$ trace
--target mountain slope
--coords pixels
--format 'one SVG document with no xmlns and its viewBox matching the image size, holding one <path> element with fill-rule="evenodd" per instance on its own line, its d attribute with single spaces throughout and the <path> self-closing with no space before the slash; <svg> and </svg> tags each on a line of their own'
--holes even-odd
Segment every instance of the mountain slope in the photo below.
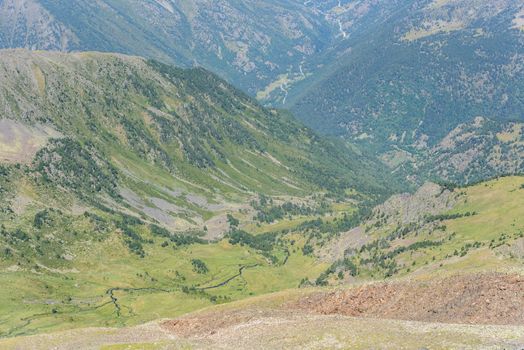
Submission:
<svg viewBox="0 0 524 350">
<path fill-rule="evenodd" d="M 22 1 L 3 0 L 0 7 L 1 18 L 5 18 L 0 37 L 0 47 L 7 48 L 17 47 L 74 51 L 79 50 L 92 50 L 133 54 L 183 65 L 199 64 L 209 68 L 232 81 L 238 86 L 254 95 L 257 91 L 291 69 L 298 72 L 300 61 L 320 50 L 329 40 L 330 25 L 325 19 L 307 8 L 299 1 L 284 1 L 278 0 L 237 2 L 224 0 L 218 1 L 201 0 L 188 2 L 167 0 L 149 1 L 123 1 L 117 0 L 87 1 L 26 0 Z"/>
<path fill-rule="evenodd" d="M 524 223 L 521 218 L 524 186 L 522 177 L 503 177 L 464 188 L 448 188 L 429 183 L 422 187 L 414 194 L 396 195 L 374 209 L 372 215 L 357 228 L 347 232 L 324 247 L 322 252 L 324 259 L 335 261 L 317 283 L 337 283 L 337 280 L 365 280 L 369 278 L 382 278 L 414 276 L 420 276 L 431 279 L 440 276 L 447 276 L 459 273 L 471 273 L 494 272 L 509 273 L 513 272 L 522 273 L 522 263 L 524 256 Z"/>
<path fill-rule="evenodd" d="M 73 143 L 79 143 L 91 152 L 98 152 L 100 157 L 107 159 L 111 158 L 140 157 L 144 162 L 181 177 L 190 177 L 201 169 L 208 169 L 207 173 L 221 179 L 222 185 L 215 184 L 218 189 L 227 186 L 234 192 L 257 191 L 294 192 L 307 191 L 313 186 L 335 189 L 356 188 L 367 181 L 361 173 L 363 167 L 350 165 L 352 158 L 366 160 L 349 149 L 337 149 L 335 145 L 322 139 L 284 114 L 260 107 L 257 103 L 215 76 L 201 69 L 183 70 L 137 58 L 89 53 L 69 55 L 20 51 L 4 51 L 1 58 L 4 79 L 1 86 L 4 98 L 0 102 L 5 117 L 29 127 L 51 128 Z M 64 142 L 55 140 L 59 148 L 68 147 Z M 257 170 L 266 170 L 264 176 L 253 175 Z M 37 157 L 46 157 L 45 152 L 40 152 Z M 354 181 L 355 186 L 348 186 Z"/>
<path fill-rule="evenodd" d="M 524 55 L 523 32 L 517 24 L 520 12 L 524 5 L 522 1 L 457 1 L 409 1 L 401 3 L 393 11 L 386 5 L 377 5 L 387 11 L 379 23 L 367 22 L 371 25 L 338 46 L 336 52 L 344 52 L 338 63 L 319 72 L 309 81 L 300 82 L 290 93 L 287 100 L 295 114 L 309 125 L 326 133 L 344 136 L 372 148 L 390 164 L 393 170 L 426 178 L 437 172 L 442 178 L 461 182 L 474 181 L 513 170 L 522 171 L 520 137 L 515 140 L 514 148 L 494 139 L 494 135 L 511 128 L 513 123 L 522 121 L 522 104 Z M 482 159 L 496 158 L 497 149 L 515 162 L 513 167 L 493 164 L 487 170 Z M 438 145 L 453 137 L 466 140 L 467 145 L 447 152 Z M 465 159 L 467 171 L 448 162 L 449 158 Z M 455 130 L 459 125 L 468 130 L 475 129 L 474 143 L 468 133 Z M 486 122 L 479 125 L 478 116 Z"/>
<path fill-rule="evenodd" d="M 344 137 L 377 155 L 394 172 L 419 184 L 435 178 L 466 183 L 485 179 L 491 176 L 522 171 L 522 140 L 520 136 L 510 143 L 495 138 L 522 121 L 523 41 L 522 20 L 523 2 L 506 0 L 446 1 L 420 0 L 398 1 L 289 1 L 271 0 L 243 2 L 202 0 L 189 2 L 172 0 L 123 2 L 118 0 L 95 1 L 5 0 L 0 3 L 0 47 L 22 47 L 36 49 L 113 51 L 140 55 L 183 65 L 201 65 L 217 73 L 266 104 L 289 108 L 306 124 L 320 132 Z M 445 146 L 449 138 L 465 139 L 457 149 L 449 150 Z M 486 121 L 480 128 L 476 121 L 479 117 Z"/>
<path fill-rule="evenodd" d="M 0 276 L 1 284 L 0 337 L 104 324 L 108 326 L 133 325 L 159 317 L 189 312 L 200 308 L 297 286 L 304 277 L 313 279 L 328 266 L 312 257 L 295 227 L 307 220 L 326 220 L 334 231 L 354 226 L 370 206 L 394 190 L 397 183 L 380 173 L 380 165 L 343 143 L 322 138 L 281 111 L 267 109 L 216 76 L 200 68 L 186 70 L 136 57 L 88 52 L 71 54 L 9 50 L 0 52 L 0 180 Z"/>
</svg>

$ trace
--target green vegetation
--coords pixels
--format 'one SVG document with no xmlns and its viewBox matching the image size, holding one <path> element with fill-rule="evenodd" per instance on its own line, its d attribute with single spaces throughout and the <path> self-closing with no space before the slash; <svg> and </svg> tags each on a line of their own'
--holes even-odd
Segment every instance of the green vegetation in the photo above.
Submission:
<svg viewBox="0 0 524 350">
<path fill-rule="evenodd" d="M 465 184 L 499 174 L 523 171 L 522 166 L 511 161 L 522 157 L 522 79 L 518 79 L 520 66 L 513 61 L 520 53 L 521 30 L 513 22 L 521 10 L 517 2 L 505 0 L 497 2 L 480 0 L 473 6 L 465 0 L 440 2 L 437 7 L 418 1 L 364 2 L 362 12 L 334 1 L 316 2 L 249 1 L 246 6 L 232 1 L 222 4 L 179 3 L 125 4 L 120 0 L 107 0 L 103 3 L 39 0 L 32 9 L 7 7 L 0 14 L 8 21 L 0 31 L 0 47 L 27 47 L 60 51 L 81 51 L 90 50 L 127 53 L 187 66 L 197 65 L 211 69 L 253 96 L 257 96 L 269 105 L 291 108 L 297 117 L 324 134 L 343 136 L 353 144 L 349 147 L 342 142 L 326 148 L 330 157 L 341 149 L 355 161 L 364 153 L 377 154 L 402 178 L 417 172 L 419 181 L 443 179 Z M 130 117 L 125 107 L 118 116 L 132 147 L 146 159 L 157 162 L 174 171 L 176 162 L 171 159 L 170 151 L 150 140 L 151 135 L 167 143 L 173 142 L 174 132 L 188 128 L 182 121 L 174 128 L 169 118 L 185 119 L 180 110 L 150 117 L 147 124 Z M 217 126 L 207 108 L 202 110 L 210 126 L 196 122 L 194 131 L 224 136 L 250 149 L 265 150 L 268 146 L 253 136 L 248 124 L 228 119 L 226 131 Z M 232 97 L 222 89 L 214 89 L 216 81 L 192 71 L 168 68 L 157 62 L 149 63 L 166 78 L 193 87 L 223 101 Z M 349 185 L 334 161 L 317 168 L 302 155 L 296 154 L 288 159 L 295 163 L 303 162 L 302 171 L 308 182 L 334 189 Z M 187 161 L 200 168 L 218 164 L 217 159 L 225 160 L 223 149 L 212 142 L 198 142 L 198 138 L 186 138 L 180 145 Z M 139 74 L 132 74 L 119 86 L 130 87 L 153 107 L 165 112 L 166 97 L 153 79 L 144 82 Z M 35 95 L 45 93 L 46 87 L 55 86 L 41 67 L 34 67 Z M 118 108 L 127 104 L 117 97 L 106 94 L 101 99 Z M 31 24 L 22 28 L 19 37 L 10 35 L 9 29 L 24 21 Z M 283 137 L 290 131 L 266 120 L 265 124 Z M 102 125 L 93 119 L 86 127 L 94 132 Z M 234 110 L 224 102 L 217 107 L 228 113 Z M 467 168 L 452 160 L 469 158 Z M 52 19 L 44 23 L 30 20 L 36 16 Z M 65 98 L 93 95 L 63 94 Z M 366 176 L 354 176 L 353 181 L 364 181 Z M 324 140 L 311 140 L 317 146 L 323 146 Z M 88 106 L 81 106 L 91 113 L 98 112 Z M 369 170 L 373 170 L 373 162 L 366 161 Z M 350 168 L 360 173 L 361 166 Z"/>
<path fill-rule="evenodd" d="M 518 191 L 522 183 L 522 177 L 502 177 L 487 182 L 453 190 L 459 194 L 459 201 L 452 210 L 437 215 L 425 216 L 417 222 L 413 222 L 403 225 L 393 225 L 377 219 L 376 224 L 369 228 L 367 234 L 374 239 L 357 249 L 347 249 L 344 258 L 333 263 L 315 282 L 320 286 L 331 282 L 335 283 L 340 273 L 364 279 L 371 278 L 385 278 L 405 275 L 420 269 L 419 273 L 435 274 L 440 272 L 490 270 L 504 271 L 508 269 L 521 270 L 521 260 L 524 255 L 519 243 L 524 235 L 524 222 L 522 218 L 523 198 Z"/>
<path fill-rule="evenodd" d="M 330 210 L 330 206 L 324 201 L 321 202 L 318 208 L 316 208 L 303 204 L 297 204 L 289 202 L 286 202 L 280 205 L 273 205 L 273 200 L 261 194 L 259 200 L 251 203 L 252 206 L 257 212 L 255 219 L 260 222 L 267 223 L 271 223 L 286 217 L 297 216 L 301 216 L 324 215 Z"/>
<path fill-rule="evenodd" d="M 32 162 L 0 167 L 0 221 L 0 282 L 4 287 L 0 293 L 4 302 L 0 308 L 0 335 L 9 336 L 94 325 L 121 326 L 140 323 L 159 317 L 170 317 L 211 305 L 294 287 L 305 277 L 313 279 L 327 266 L 312 255 L 303 255 L 304 238 L 296 228 L 301 221 L 282 222 L 286 229 L 276 229 L 267 223 L 254 221 L 248 204 L 257 192 L 264 196 L 285 195 L 299 202 L 312 194 L 323 197 L 326 208 L 337 202 L 341 209 L 335 211 L 337 216 L 360 200 L 378 201 L 391 191 L 381 180 L 361 176 L 352 168 L 358 163 L 372 162 L 348 149 L 336 149 L 336 144 L 323 139 L 285 114 L 264 108 L 214 75 L 202 69 L 183 70 L 134 58 L 93 53 L 82 54 L 34 53 L 19 51 L 5 55 L 22 55 L 20 73 L 31 82 L 34 67 L 39 67 L 46 78 L 44 91 L 23 85 L 24 79 L 10 78 L 2 81 L 8 96 L 0 100 L 11 111 L 19 107 L 8 95 L 15 92 L 26 108 L 39 112 L 6 115 L 21 123 L 50 126 L 56 135 L 36 153 Z M 308 221 L 323 215 L 328 211 L 284 204 L 285 217 L 292 215 Z M 314 177 L 317 172 L 334 178 L 328 181 Z M 0 63 L 1 67 L 12 67 L 5 57 Z"/>
<path fill-rule="evenodd" d="M 241 246 L 246 245 L 254 249 L 266 252 L 272 251 L 276 241 L 277 234 L 273 232 L 256 235 L 252 235 L 244 231 L 236 230 L 231 232 L 227 235 L 230 244 L 240 244 Z"/>
<path fill-rule="evenodd" d="M 266 258 L 262 236 L 250 236 L 256 243 L 230 245 L 226 240 L 215 243 L 202 243 L 197 240 L 175 244 L 176 249 L 167 249 L 161 245 L 166 239 L 166 230 L 142 223 L 137 218 L 99 211 L 73 216 L 54 210 L 27 211 L 20 219 L 20 228 L 13 228 L 14 222 L 2 227 L 0 232 L 1 244 L 0 262 L 4 272 L 0 276 L 3 285 L 2 296 L 7 302 L 2 304 L 0 332 L 7 336 L 95 325 L 118 326 L 137 324 L 162 316 L 171 317 L 210 305 L 297 286 L 304 273 L 312 279 L 326 267 L 311 257 L 305 257 L 299 252 L 290 252 L 289 239 L 283 241 L 270 252 L 282 263 L 276 264 Z M 287 258 L 281 251 L 288 245 Z M 244 270 L 239 278 L 239 268 Z"/>
<path fill-rule="evenodd" d="M 93 144 L 89 142 L 83 145 L 69 138 L 53 140 L 36 154 L 32 167 L 35 174 L 40 177 L 44 183 L 50 183 L 54 185 L 63 187 L 81 194 L 89 195 L 102 192 L 103 191 L 113 197 L 118 198 L 117 188 L 117 169 L 106 160 L 98 154 Z"/>
<path fill-rule="evenodd" d="M 454 189 L 461 200 L 452 210 L 425 217 L 414 223 L 390 225 L 384 213 L 368 227 L 368 239 L 357 249 L 348 249 L 339 261 L 318 260 L 321 251 L 364 221 L 373 219 L 373 206 L 401 186 L 379 170 L 380 165 L 340 142 L 324 139 L 279 111 L 266 109 L 207 71 L 201 69 L 183 70 L 138 59 L 96 54 L 76 55 L 44 54 L 61 69 L 34 58 L 48 77 L 45 98 L 19 86 L 19 78 L 5 82 L 24 99 L 39 107 L 43 114 L 30 115 L 23 123 L 48 123 L 60 134 L 37 152 L 32 162 L 1 167 L 0 283 L 6 287 L 1 290 L 0 334 L 5 337 L 86 326 L 124 326 L 142 323 L 160 317 L 172 317 L 213 305 L 304 285 L 338 283 L 348 278 L 369 279 L 407 275 L 417 269 L 462 269 L 464 262 L 494 264 L 500 257 L 511 267 L 521 252 L 513 248 L 524 229 L 520 222 L 522 178 L 505 177 L 475 186 Z M 114 85 L 127 87 L 119 91 Z"/>
<path fill-rule="evenodd" d="M 394 170 L 408 176 L 416 174 L 420 180 L 446 180 L 465 184 L 507 173 L 516 174 L 523 171 L 523 164 L 513 162 L 522 157 L 521 134 L 524 82 L 515 74 L 519 69 L 511 64 L 521 48 L 521 31 L 512 28 L 512 17 L 520 11 L 514 2 L 505 1 L 496 5 L 489 1 L 479 1 L 473 6 L 469 1 L 442 1 L 439 6 L 428 6 L 429 2 L 403 1 L 391 1 L 386 3 L 371 5 L 375 9 L 356 19 L 352 18 L 349 9 L 339 19 L 351 28 L 351 34 L 335 50 L 324 52 L 320 60 L 323 67 L 309 78 L 298 83 L 288 90 L 287 103 L 296 116 L 314 129 L 330 135 L 342 136 L 359 147 L 377 153 Z M 455 159 L 468 159 L 466 167 L 462 166 Z M 460 24 L 448 32 L 442 26 Z M 513 68 L 504 71 L 494 68 L 508 65 Z M 480 76 L 484 78 L 482 85 L 476 85 Z"/>
<path fill-rule="evenodd" d="M 152 234 L 155 236 L 163 237 L 168 239 L 178 247 L 183 246 L 189 245 L 197 243 L 205 245 L 206 241 L 195 235 L 190 233 L 186 234 L 176 234 L 172 233 L 166 229 L 152 223 L 149 227 Z M 169 244 L 165 241 L 161 244 L 165 247 Z"/>
<path fill-rule="evenodd" d="M 118 186 L 123 184 L 150 197 L 160 195 L 150 189 L 158 180 L 150 177 L 162 177 L 164 182 L 183 181 L 180 185 L 204 193 L 209 200 L 218 193 L 228 198 L 244 196 L 248 193 L 303 195 L 316 191 L 325 191 L 344 199 L 350 191 L 356 200 L 371 199 L 377 201 L 401 187 L 397 181 L 379 170 L 382 166 L 376 161 L 359 153 L 344 143 L 320 137 L 284 112 L 263 108 L 255 101 L 216 76 L 202 69 L 181 69 L 154 61 L 93 53 L 70 55 L 51 53 L 36 55 L 22 51 L 7 54 L 25 56 L 23 71 L 29 79 L 36 65 L 47 76 L 45 96 L 20 85 L 19 81 L 8 79 L 3 83 L 31 105 L 38 106 L 40 112 L 24 122 L 49 124 L 64 136 L 51 141 L 37 153 L 27 173 L 41 181 L 42 185 L 59 186 L 75 192 L 86 200 L 95 195 L 107 195 L 121 202 Z M 299 208 L 283 208 L 284 211 L 299 211 Z M 18 119 L 19 115 L 14 113 L 6 118 Z M 57 63 L 53 66 L 46 64 L 47 59 Z M 10 96 L 6 96 L 5 103 L 11 105 Z M 8 66 L 10 61 L 6 59 L 0 65 Z M 114 89 L 115 85 L 127 87 L 123 89 Z"/>
<path fill-rule="evenodd" d="M 209 270 L 207 266 L 202 260 L 198 259 L 192 259 L 191 262 L 194 271 L 200 274 L 206 274 Z"/>
<path fill-rule="evenodd" d="M 117 0 L 106 0 L 103 4 L 99 3 L 39 0 L 32 11 L 22 11 L 16 14 L 25 19 L 35 15 L 52 19 L 41 25 L 29 25 L 11 39 L 7 41 L 7 30 L 0 30 L 0 47 L 23 47 L 27 44 L 32 48 L 60 51 L 84 51 L 88 50 L 125 53 L 158 59 L 179 65 L 192 66 L 194 62 L 201 66 L 211 68 L 253 95 L 276 79 L 281 74 L 286 73 L 288 67 L 296 65 L 301 59 L 311 55 L 301 47 L 306 42 L 313 47 L 324 47 L 330 41 L 327 37 L 331 32 L 331 25 L 321 18 L 318 12 L 298 2 L 262 1 L 250 1 L 245 5 L 229 0 L 225 8 L 219 3 L 188 3 L 183 2 L 155 3 L 145 7 L 142 3 L 127 3 Z M 297 65 L 289 79 L 300 79 L 301 75 Z M 6 9 L 1 15 L 9 19 L 16 16 Z M 283 22 L 275 21 L 275 13 L 289 20 Z M 232 27 L 243 28 L 242 33 L 231 31 Z M 8 21 L 5 26 L 14 26 L 16 22 Z M 298 12 L 307 22 L 295 17 Z M 209 41 L 201 41 L 204 36 L 209 37 Z M 292 30 L 296 31 L 296 36 L 288 33 Z"/>
<path fill-rule="evenodd" d="M 442 274 L 485 270 L 524 273 L 523 177 L 505 176 L 481 183 L 490 176 L 522 172 L 522 117 L 524 88 L 518 63 L 522 34 L 505 24 L 520 9 L 508 1 L 497 2 L 495 9 L 485 0 L 468 7 L 462 0 L 429 5 L 423 1 L 360 2 L 356 3 L 261 1 L 207 3 L 159 1 L 139 5 L 113 0 L 103 2 L 44 0 L 20 6 L 3 6 L 0 15 L 8 21 L 0 28 L 0 46 L 19 45 L 60 49 L 93 49 L 140 53 L 155 60 L 113 54 L 6 51 L 0 55 L 0 109 L 8 122 L 2 133 L 0 183 L 0 338 L 84 327 L 125 327 L 290 288 L 404 277 L 424 278 Z M 441 192 L 411 206 L 377 207 L 385 198 L 430 178 L 442 183 Z M 249 95 L 290 108 L 310 126 L 334 138 L 320 135 L 285 111 L 263 106 Z M 183 69 L 160 62 L 175 61 L 194 66 L 210 67 L 248 91 L 248 95 L 204 68 Z M 27 31 L 24 41 L 6 42 L 5 28 Z M 165 343 L 128 345 L 132 348 L 158 348 Z M 337 339 L 317 339 L 317 344 L 336 344 Z"/>
<path fill-rule="evenodd" d="M 477 215 L 477 213 L 475 212 L 467 212 L 465 213 L 441 214 L 432 216 L 428 216 L 426 219 L 427 222 L 438 221 L 443 221 L 452 220 L 464 217 L 472 216 L 473 215 Z"/>
</svg>

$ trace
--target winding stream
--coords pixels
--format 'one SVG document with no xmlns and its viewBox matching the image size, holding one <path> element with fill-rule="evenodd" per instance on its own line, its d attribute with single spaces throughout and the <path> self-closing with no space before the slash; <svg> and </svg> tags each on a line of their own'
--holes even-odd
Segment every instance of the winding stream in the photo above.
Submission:
<svg viewBox="0 0 524 350">
<path fill-rule="evenodd" d="M 253 268 L 259 266 L 259 264 L 255 264 L 251 265 L 246 265 L 242 266 L 239 268 L 239 272 L 235 275 L 227 279 L 226 280 L 215 285 L 209 286 L 208 287 L 196 288 L 196 289 L 201 291 L 218 288 L 226 285 L 233 280 L 238 277 L 242 276 L 244 270 L 248 268 Z"/>
</svg>

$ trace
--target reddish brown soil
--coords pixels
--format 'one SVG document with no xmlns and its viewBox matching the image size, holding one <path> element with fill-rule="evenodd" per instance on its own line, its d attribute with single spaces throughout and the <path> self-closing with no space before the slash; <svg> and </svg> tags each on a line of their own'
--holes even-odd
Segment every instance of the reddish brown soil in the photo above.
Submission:
<svg viewBox="0 0 524 350">
<path fill-rule="evenodd" d="M 324 314 L 338 314 L 350 316 L 408 320 L 430 322 L 480 324 L 505 325 L 524 325 L 524 276 L 497 274 L 482 274 L 478 275 L 455 276 L 428 282 L 421 282 L 409 281 L 373 284 L 349 289 L 323 293 L 319 293 L 303 298 L 299 302 L 288 305 L 292 308 Z"/>
<path fill-rule="evenodd" d="M 178 319 L 162 322 L 162 328 L 183 337 L 212 337 L 222 330 L 264 319 L 283 318 L 295 316 L 307 318 L 314 314 L 405 320 L 439 323 L 485 324 L 490 325 L 524 325 L 524 276 L 499 274 L 492 274 L 462 275 L 432 280 L 427 282 L 415 281 L 399 281 L 387 283 L 376 283 L 328 292 L 314 292 L 295 301 L 285 303 L 275 308 L 259 308 L 255 305 L 247 308 L 208 311 L 184 316 Z"/>
</svg>

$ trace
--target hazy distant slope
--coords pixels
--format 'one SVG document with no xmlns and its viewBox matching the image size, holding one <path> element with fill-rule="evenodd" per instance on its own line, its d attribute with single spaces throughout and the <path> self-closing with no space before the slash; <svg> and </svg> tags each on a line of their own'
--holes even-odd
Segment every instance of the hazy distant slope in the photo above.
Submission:
<svg viewBox="0 0 524 350">
<path fill-rule="evenodd" d="M 346 47 L 348 51 L 339 60 L 339 64 L 325 70 L 291 91 L 288 100 L 295 114 L 309 125 L 326 133 L 342 135 L 377 149 L 395 168 L 410 174 L 418 173 L 426 176 L 437 168 L 446 168 L 446 172 L 439 173 L 445 178 L 462 181 L 472 180 L 507 171 L 508 167 L 492 164 L 489 171 L 482 166 L 473 164 L 483 159 L 493 158 L 497 148 L 485 147 L 485 140 L 502 150 L 503 158 L 508 155 L 507 147 L 496 139 L 494 135 L 512 127 L 509 122 L 521 122 L 523 118 L 524 35 L 518 18 L 524 3 L 520 1 L 406 1 L 383 17 L 383 21 L 371 25 L 364 34 L 350 38 L 339 46 L 339 53 Z M 443 152 L 439 145 L 460 124 L 476 130 L 477 142 L 469 142 L 469 147 L 453 150 L 444 160 L 432 154 Z M 475 166 L 467 171 L 448 162 L 453 157 L 459 162 Z M 480 129 L 476 117 L 483 117 L 485 121 Z M 522 170 L 521 164 L 516 167 Z"/>
<path fill-rule="evenodd" d="M 312 87 L 309 95 L 303 96 L 294 107 L 300 116 L 314 124 L 322 125 L 327 131 L 357 135 L 364 132 L 387 138 L 392 128 L 406 128 L 407 134 L 404 142 L 414 142 L 424 133 L 429 133 L 431 138 L 443 137 L 445 133 L 462 121 L 471 120 L 477 116 L 492 117 L 505 120 L 519 118 L 522 107 L 520 103 L 523 45 L 524 36 L 515 26 L 514 21 L 522 2 L 499 1 L 495 2 L 479 1 L 473 6 L 470 2 L 452 1 L 435 4 L 419 1 L 411 1 L 409 5 L 404 4 L 383 22 L 368 29 L 365 37 L 361 36 L 352 42 L 351 52 L 344 55 L 338 69 L 323 77 L 322 82 Z M 410 131 L 419 131 L 414 137 Z"/>
<path fill-rule="evenodd" d="M 20 47 L 32 49 L 66 50 L 78 43 L 78 39 L 72 31 L 65 25 L 56 19 L 53 14 L 48 11 L 36 1 L 30 0 L 2 0 L 0 3 L 0 48 L 13 48 Z"/>
<path fill-rule="evenodd" d="M 290 69 L 298 72 L 300 62 L 320 50 L 329 40 L 331 27 L 323 17 L 305 7 L 301 2 L 275 0 L 238 2 L 225 0 L 174 1 L 170 0 L 146 1 L 129 1 L 113 0 L 91 1 L 33 0 L 18 1 L 4 0 L 0 2 L 0 13 L 3 18 L 0 35 L 0 47 L 17 47 L 66 50 L 92 50 L 127 53 L 188 65 L 195 63 L 212 69 L 245 90 L 253 94 Z"/>
</svg>

